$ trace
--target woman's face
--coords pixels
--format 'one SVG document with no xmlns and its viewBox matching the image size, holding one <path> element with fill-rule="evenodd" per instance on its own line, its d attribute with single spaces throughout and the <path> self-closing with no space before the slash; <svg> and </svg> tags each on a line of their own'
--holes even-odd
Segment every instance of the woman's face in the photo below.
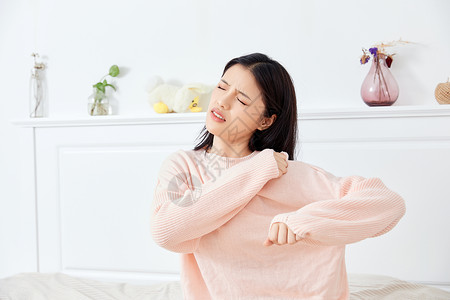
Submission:
<svg viewBox="0 0 450 300">
<path fill-rule="evenodd" d="M 266 125 L 263 125 L 263 115 L 265 107 L 262 97 L 261 92 L 253 75 L 249 70 L 241 65 L 237 64 L 228 69 L 225 73 L 212 93 L 207 113 L 206 124 L 207 130 L 216 137 L 220 137 L 228 146 L 247 149 L 250 138 L 256 129 L 262 130 L 266 128 L 268 121 L 265 121 Z M 215 111 L 225 119 L 221 120 L 214 115 L 213 111 Z"/>
</svg>

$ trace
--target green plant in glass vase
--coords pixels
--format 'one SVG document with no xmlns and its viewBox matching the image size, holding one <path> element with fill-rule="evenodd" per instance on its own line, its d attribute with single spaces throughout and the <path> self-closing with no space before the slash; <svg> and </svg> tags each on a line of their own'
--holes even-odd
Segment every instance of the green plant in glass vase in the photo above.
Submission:
<svg viewBox="0 0 450 300">
<path fill-rule="evenodd" d="M 112 65 L 109 70 L 109 73 L 102 77 L 99 82 L 93 85 L 93 94 L 89 98 L 88 107 L 88 111 L 91 116 L 98 115 L 111 115 L 112 111 L 110 103 L 106 93 L 106 88 L 109 87 L 113 88 L 116 92 L 116 88 L 113 84 L 108 83 L 106 77 L 108 76 L 113 77 L 117 77 L 120 73 L 119 67 L 116 65 Z"/>
</svg>

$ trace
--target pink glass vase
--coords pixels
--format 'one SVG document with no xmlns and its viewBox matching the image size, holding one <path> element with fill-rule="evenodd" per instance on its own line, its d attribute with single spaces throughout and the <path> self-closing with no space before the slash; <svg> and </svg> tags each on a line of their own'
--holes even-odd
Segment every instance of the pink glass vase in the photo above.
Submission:
<svg viewBox="0 0 450 300">
<path fill-rule="evenodd" d="M 364 102 L 369 106 L 388 106 L 393 104 L 397 100 L 399 93 L 399 88 L 397 83 L 386 63 L 385 56 L 379 55 L 373 58 L 371 67 L 361 86 L 361 96 Z"/>
</svg>

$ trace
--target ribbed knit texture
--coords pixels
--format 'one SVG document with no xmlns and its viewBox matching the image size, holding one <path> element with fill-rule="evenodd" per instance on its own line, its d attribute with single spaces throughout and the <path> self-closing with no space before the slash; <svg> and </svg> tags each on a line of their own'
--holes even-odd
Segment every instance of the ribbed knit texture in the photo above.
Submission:
<svg viewBox="0 0 450 300">
<path fill-rule="evenodd" d="M 405 205 L 402 197 L 387 188 L 379 178 L 364 178 L 360 176 L 337 177 L 316 166 L 300 161 L 288 161 L 287 173 L 278 178 L 278 167 L 271 148 L 240 158 L 223 157 L 200 150 L 180 150 L 170 155 L 162 164 L 155 189 L 151 224 L 152 236 L 157 244 L 169 250 L 181 253 L 181 282 L 185 299 L 347 299 L 349 294 L 345 260 L 345 245 L 383 234 L 391 230 L 405 213 Z M 292 245 L 273 245 L 269 247 L 263 245 L 274 222 L 284 222 L 295 232 L 298 242 Z"/>
</svg>

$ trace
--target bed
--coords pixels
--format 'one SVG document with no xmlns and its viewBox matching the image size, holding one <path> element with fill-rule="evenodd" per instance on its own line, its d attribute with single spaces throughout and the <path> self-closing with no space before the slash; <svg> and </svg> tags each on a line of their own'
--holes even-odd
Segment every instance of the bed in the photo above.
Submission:
<svg viewBox="0 0 450 300">
<path fill-rule="evenodd" d="M 173 300 L 184 299 L 179 281 L 169 281 L 161 283 L 148 285 L 140 285 L 125 283 L 119 283 L 107 282 L 71 276 L 63 273 L 20 273 L 0 280 L 0 300 L 73 300 L 85 300 L 89 299 L 102 300 L 118 299 L 123 300 Z M 440 300 L 450 300 L 450 292 L 424 285 L 410 282 L 391 277 L 371 274 L 349 274 L 350 299 L 362 299 L 366 300 L 377 299 Z"/>
</svg>

